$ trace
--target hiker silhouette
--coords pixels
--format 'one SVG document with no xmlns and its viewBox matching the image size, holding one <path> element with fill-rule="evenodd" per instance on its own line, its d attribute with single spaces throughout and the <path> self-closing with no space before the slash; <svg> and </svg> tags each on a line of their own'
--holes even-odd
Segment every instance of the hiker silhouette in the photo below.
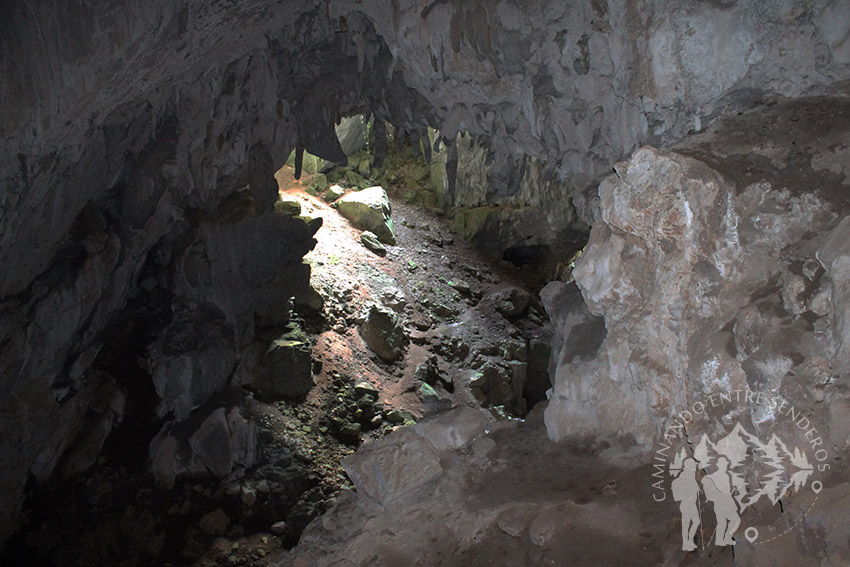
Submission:
<svg viewBox="0 0 850 567">
<path fill-rule="evenodd" d="M 672 481 L 671 490 L 674 500 L 680 503 L 680 509 L 682 516 L 682 550 L 687 551 L 692 551 L 696 549 L 695 539 L 696 531 L 700 524 L 700 516 L 698 506 L 698 498 L 700 487 L 696 479 L 696 463 L 694 459 L 688 458 L 682 462 L 682 469 L 678 476 Z"/>
<path fill-rule="evenodd" d="M 714 512 L 717 524 L 716 531 L 715 546 L 735 545 L 734 534 L 741 522 L 736 502 L 733 496 L 731 478 L 727 470 L 729 462 L 727 458 L 720 456 L 716 462 L 717 470 L 711 474 L 704 477 L 702 481 L 702 486 L 707 499 L 714 504 Z"/>
</svg>

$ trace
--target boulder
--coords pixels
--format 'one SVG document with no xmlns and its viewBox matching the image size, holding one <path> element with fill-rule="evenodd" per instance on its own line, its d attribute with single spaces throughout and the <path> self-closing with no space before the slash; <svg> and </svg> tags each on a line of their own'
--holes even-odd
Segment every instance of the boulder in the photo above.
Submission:
<svg viewBox="0 0 850 567">
<path fill-rule="evenodd" d="M 274 212 L 288 216 L 297 216 L 301 214 L 301 203 L 295 198 L 285 194 L 281 199 L 274 204 Z"/>
<path fill-rule="evenodd" d="M 382 243 L 396 245 L 393 223 L 391 219 L 391 206 L 386 192 L 381 186 L 374 186 L 355 192 L 348 193 L 335 202 L 335 206 L 342 216 L 346 217 L 355 227 L 373 232 Z"/>
<path fill-rule="evenodd" d="M 326 202 L 331 202 L 335 201 L 341 197 L 345 194 L 345 189 L 338 184 L 334 184 L 328 188 L 323 197 Z"/>
<path fill-rule="evenodd" d="M 438 452 L 431 445 L 410 428 L 402 428 L 389 437 L 364 446 L 351 456 L 343 459 L 342 466 L 355 485 L 359 494 L 366 495 L 385 504 L 433 480 L 441 475 L 443 470 L 440 464 Z"/>
<path fill-rule="evenodd" d="M 490 406 L 504 406 L 507 411 L 514 415 L 525 415 L 525 402 L 522 396 L 525 378 L 525 371 L 527 367 L 524 362 L 512 365 L 510 370 L 491 363 L 486 363 L 479 371 L 472 376 L 469 382 L 470 390 L 482 404 Z"/>
<path fill-rule="evenodd" d="M 209 535 L 216 536 L 223 536 L 226 532 L 230 524 L 230 519 L 223 510 L 219 508 L 214 511 L 207 514 L 202 517 L 199 523 L 199 527 L 201 531 Z"/>
<path fill-rule="evenodd" d="M 236 356 L 232 327 L 228 325 L 222 313 L 212 306 L 194 307 L 187 304 L 176 308 L 172 322 L 148 348 L 149 355 L 147 363 L 160 403 L 156 411 L 161 417 L 171 413 L 179 420 L 185 420 L 194 409 L 199 407 L 224 388 L 234 368 Z"/>
<path fill-rule="evenodd" d="M 150 447 L 151 471 L 157 483 L 171 489 L 178 478 L 185 476 L 201 477 L 208 476 L 223 478 L 231 473 L 236 466 L 249 467 L 256 463 L 259 449 L 256 426 L 246 420 L 238 409 L 218 407 L 208 413 L 198 412 L 188 421 L 182 423 L 175 420 L 166 423 L 152 441 Z"/>
<path fill-rule="evenodd" d="M 370 309 L 365 321 L 359 328 L 360 335 L 369 348 L 382 359 L 388 362 L 396 361 L 403 356 L 405 346 L 408 340 L 407 332 L 396 314 L 388 309 L 374 305 Z"/>
<path fill-rule="evenodd" d="M 460 448 L 465 446 L 482 433 L 488 425 L 489 421 L 482 411 L 469 406 L 459 406 L 416 423 L 413 427 L 416 432 L 425 439 L 439 452 Z"/>
<path fill-rule="evenodd" d="M 494 295 L 493 299 L 496 301 L 496 310 L 507 318 L 516 318 L 522 316 L 526 311 L 531 303 L 532 297 L 528 291 L 520 288 L 512 288 Z"/>
<path fill-rule="evenodd" d="M 387 249 L 380 241 L 375 234 L 370 231 L 365 231 L 360 236 L 360 242 L 369 250 L 380 256 L 386 255 Z"/>
<path fill-rule="evenodd" d="M 314 384 L 312 374 L 312 346 L 306 336 L 298 330 L 293 330 L 273 341 L 260 361 L 260 367 L 254 384 L 262 394 L 270 398 L 276 398 L 299 399 L 306 395 Z"/>
</svg>

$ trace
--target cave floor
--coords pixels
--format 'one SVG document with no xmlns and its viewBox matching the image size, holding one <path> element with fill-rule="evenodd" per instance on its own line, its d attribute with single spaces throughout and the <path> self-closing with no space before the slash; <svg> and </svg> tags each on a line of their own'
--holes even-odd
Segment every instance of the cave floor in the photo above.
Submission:
<svg viewBox="0 0 850 567">
<path fill-rule="evenodd" d="M 707 508 L 697 536 L 697 549 L 691 553 L 682 552 L 677 505 L 671 501 L 661 503 L 654 501 L 651 486 L 653 468 L 642 451 L 627 443 L 600 441 L 552 443 L 547 437 L 540 403 L 523 421 L 497 422 L 465 448 L 441 453 L 439 477 L 383 503 L 344 492 L 333 509 L 309 526 L 297 548 L 275 560 L 274 565 L 300 567 L 330 565 L 419 566 L 423 567 L 489 565 L 569 567 L 573 566 L 705 566 L 747 564 L 747 554 L 737 560 L 733 548 L 713 546 L 714 522 Z"/>
</svg>

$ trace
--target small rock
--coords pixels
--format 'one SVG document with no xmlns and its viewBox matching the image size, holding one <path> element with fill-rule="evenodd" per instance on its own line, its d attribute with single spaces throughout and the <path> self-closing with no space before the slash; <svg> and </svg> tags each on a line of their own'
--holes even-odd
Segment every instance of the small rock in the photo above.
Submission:
<svg viewBox="0 0 850 567">
<path fill-rule="evenodd" d="M 230 520 L 222 509 L 218 509 L 203 516 L 199 523 L 199 528 L 205 533 L 215 536 L 221 536 L 225 534 L 230 524 Z"/>
<path fill-rule="evenodd" d="M 241 490 L 241 500 L 244 505 L 248 507 L 253 506 L 256 502 L 257 498 L 257 494 L 254 490 L 247 487 L 243 486 Z"/>
<path fill-rule="evenodd" d="M 432 386 L 427 383 L 422 382 L 417 390 L 417 393 L 422 400 L 424 400 L 430 397 L 438 397 L 437 393 Z"/>
<path fill-rule="evenodd" d="M 403 292 L 398 287 L 389 287 L 383 289 L 380 294 L 380 298 L 383 304 L 390 308 L 397 313 L 401 313 L 407 305 L 407 301 Z"/>
<path fill-rule="evenodd" d="M 519 317 L 525 313 L 531 301 L 532 297 L 528 291 L 518 288 L 514 288 L 497 294 L 494 298 L 497 302 L 496 310 L 507 318 L 514 318 Z"/>
<path fill-rule="evenodd" d="M 502 349 L 503 356 L 505 360 L 514 361 L 519 361 L 523 362 L 527 361 L 528 355 L 528 346 L 525 341 L 515 340 L 509 340 L 503 344 Z"/>
<path fill-rule="evenodd" d="M 425 240 L 439 247 L 443 247 L 443 241 L 441 237 L 437 234 L 433 234 L 429 233 L 429 234 L 425 235 Z"/>
<path fill-rule="evenodd" d="M 393 424 L 400 424 L 406 421 L 415 421 L 415 416 L 409 412 L 405 410 L 393 409 L 386 412 L 385 417 L 387 421 Z"/>
<path fill-rule="evenodd" d="M 377 399 L 379 393 L 377 389 L 369 383 L 364 381 L 362 381 L 355 384 L 355 393 L 359 395 L 369 394 L 373 396 Z"/>
<path fill-rule="evenodd" d="M 447 318 L 454 317 L 458 315 L 458 310 L 454 307 L 450 305 L 443 303 L 438 303 L 433 306 L 432 310 L 435 315 L 442 318 Z"/>
<path fill-rule="evenodd" d="M 439 370 L 436 357 L 431 356 L 423 363 L 417 366 L 414 375 L 417 380 L 432 385 L 436 384 L 439 379 Z"/>
<path fill-rule="evenodd" d="M 360 236 L 360 242 L 369 250 L 380 256 L 386 255 L 386 247 L 383 245 L 375 234 L 369 231 L 365 231 Z"/>
<path fill-rule="evenodd" d="M 284 534 L 286 527 L 286 523 L 283 521 L 278 521 L 273 524 L 270 528 L 270 532 L 275 535 L 279 536 Z"/>
<path fill-rule="evenodd" d="M 280 214 L 287 216 L 297 216 L 301 214 L 301 205 L 299 201 L 293 197 L 285 195 L 281 198 L 282 199 L 274 203 L 274 212 Z"/>
<path fill-rule="evenodd" d="M 362 426 L 358 423 L 346 422 L 340 429 L 340 434 L 345 437 L 353 439 L 358 439 L 362 431 Z"/>
<path fill-rule="evenodd" d="M 413 318 L 413 323 L 416 328 L 421 331 L 426 331 L 431 328 L 432 322 L 427 318 L 420 315 Z"/>
<path fill-rule="evenodd" d="M 323 197 L 326 202 L 331 202 L 335 201 L 341 197 L 345 194 L 345 189 L 339 185 L 333 185 L 328 188 Z"/>
<path fill-rule="evenodd" d="M 460 293 L 464 295 L 470 295 L 471 291 L 471 287 L 467 282 L 463 281 L 448 281 L 448 285 Z"/>
</svg>

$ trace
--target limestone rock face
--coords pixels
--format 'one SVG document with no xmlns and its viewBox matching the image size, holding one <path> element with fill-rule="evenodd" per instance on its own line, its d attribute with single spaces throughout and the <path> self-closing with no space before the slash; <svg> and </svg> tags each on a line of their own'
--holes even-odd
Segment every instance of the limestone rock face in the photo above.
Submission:
<svg viewBox="0 0 850 567">
<path fill-rule="evenodd" d="M 397 433 L 392 443 L 378 443 L 363 448 L 354 455 L 343 460 L 343 466 L 359 491 L 383 503 L 387 503 L 424 484 L 438 477 L 442 473 L 437 451 L 413 430 L 405 427 Z"/>
<path fill-rule="evenodd" d="M 393 223 L 391 216 L 391 206 L 386 192 L 382 187 L 376 186 L 357 191 L 351 192 L 337 199 L 334 204 L 340 214 L 346 218 L 356 227 L 373 232 L 382 243 L 396 245 Z"/>
<path fill-rule="evenodd" d="M 589 243 L 573 272 L 589 314 L 551 283 L 543 298 L 559 330 L 553 353 L 554 384 L 545 418 L 552 439 L 603 433 L 635 437 L 638 443 L 649 444 L 664 430 L 670 417 L 715 392 L 746 388 L 787 399 L 810 411 L 809 417 L 826 436 L 829 413 L 825 402 L 842 395 L 830 376 L 846 376 L 846 298 L 844 264 L 848 258 L 846 185 L 850 182 L 847 169 L 823 172 L 810 157 L 797 166 L 798 154 L 830 156 L 850 140 L 846 125 L 835 129 L 826 114 L 847 115 L 847 100 L 808 99 L 722 121 L 708 133 L 687 139 L 675 152 L 642 147 L 599 186 L 601 220 L 593 226 Z M 763 427 L 783 427 L 778 416 L 754 406 L 729 415 Z M 571 336 L 580 334 L 596 336 L 592 358 L 576 353 Z M 772 143 L 759 151 L 763 159 L 741 169 L 760 134 Z M 809 115 L 809 124 L 789 133 L 782 125 Z M 605 332 L 587 330 L 598 327 L 595 317 L 603 318 Z"/>
<path fill-rule="evenodd" d="M 156 341 L 149 346 L 149 368 L 157 393 L 161 400 L 158 411 L 161 417 L 171 413 L 179 420 L 186 420 L 192 411 L 207 402 L 211 396 L 223 389 L 233 371 L 236 360 L 236 351 L 232 331 L 220 311 L 199 309 L 191 309 L 177 313 L 171 324 Z"/>
<path fill-rule="evenodd" d="M 529 2 L 509 1 L 481 4 L 436 3 L 425 8 L 403 1 L 396 4 L 334 3 L 335 15 L 346 15 L 355 6 L 367 15 L 404 65 L 404 81 L 431 101 L 440 101 L 435 110 L 440 137 L 457 147 L 447 161 L 457 163 L 457 184 L 447 182 L 447 196 L 466 206 L 478 206 L 481 193 L 489 192 L 486 205 L 502 199 L 531 207 L 562 207 L 553 197 L 573 192 L 579 217 L 590 223 L 599 217 L 595 204 L 597 180 L 640 144 L 667 145 L 680 139 L 690 130 L 700 131 L 716 117 L 777 94 L 792 98 L 849 77 L 846 7 L 842 2 L 819 0 L 796 2 L 741 0 L 734 2 L 682 2 L 675 0 L 564 3 L 556 0 Z M 481 157 L 462 158 L 464 142 L 455 142 L 457 132 L 467 132 L 481 144 Z M 537 193 L 524 200 L 521 181 L 535 170 L 554 173 L 550 181 L 527 183 Z M 422 37 L 427 43 L 409 40 Z M 472 168 L 465 174 L 464 163 Z"/>
<path fill-rule="evenodd" d="M 245 419 L 238 409 L 219 407 L 205 414 L 195 415 L 191 421 L 180 423 L 173 421 L 166 424 L 152 441 L 150 448 L 153 475 L 157 482 L 168 488 L 173 487 L 176 479 L 184 475 L 224 477 L 231 473 L 235 466 L 251 467 L 256 461 L 259 449 L 256 426 Z"/>
<path fill-rule="evenodd" d="M 367 134 L 368 116 L 357 115 L 344 118 L 334 128 L 342 150 L 346 156 L 351 156 L 356 154 L 366 145 L 367 139 Z"/>
</svg>

